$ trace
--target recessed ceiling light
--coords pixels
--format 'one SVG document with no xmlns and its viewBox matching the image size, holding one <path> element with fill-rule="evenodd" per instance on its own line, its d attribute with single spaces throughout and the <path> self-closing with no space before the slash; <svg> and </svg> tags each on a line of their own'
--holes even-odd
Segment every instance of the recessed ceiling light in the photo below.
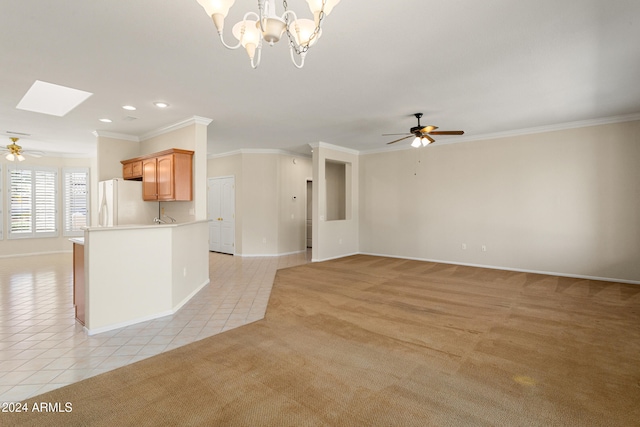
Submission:
<svg viewBox="0 0 640 427">
<path fill-rule="evenodd" d="M 36 80 L 15 108 L 19 109 L 62 117 L 86 100 L 92 93 L 71 88 L 49 83 Z"/>
<path fill-rule="evenodd" d="M 105 118 L 103 118 L 101 119 L 98 120 L 105 123 L 111 123 L 112 121 L 111 119 Z"/>
<path fill-rule="evenodd" d="M 136 110 L 136 107 L 130 105 L 126 105 L 122 107 L 123 109 L 127 110 L 132 111 Z"/>
<path fill-rule="evenodd" d="M 164 102 L 154 102 L 154 105 L 159 108 L 166 108 L 170 105 L 168 103 Z"/>
</svg>

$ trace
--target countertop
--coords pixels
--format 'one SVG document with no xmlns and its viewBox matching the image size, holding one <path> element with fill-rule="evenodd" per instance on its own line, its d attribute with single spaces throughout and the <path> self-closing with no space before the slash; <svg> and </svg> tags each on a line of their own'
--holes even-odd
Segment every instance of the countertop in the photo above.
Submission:
<svg viewBox="0 0 640 427">
<path fill-rule="evenodd" d="M 190 225 L 200 223 L 206 223 L 211 221 L 209 220 L 199 220 L 197 221 L 186 222 L 176 223 L 154 224 L 133 224 L 116 226 L 106 227 L 100 226 L 90 227 L 86 227 L 85 230 L 90 232 L 97 231 L 121 230 L 132 229 L 144 229 L 157 228 L 178 227 Z"/>
</svg>

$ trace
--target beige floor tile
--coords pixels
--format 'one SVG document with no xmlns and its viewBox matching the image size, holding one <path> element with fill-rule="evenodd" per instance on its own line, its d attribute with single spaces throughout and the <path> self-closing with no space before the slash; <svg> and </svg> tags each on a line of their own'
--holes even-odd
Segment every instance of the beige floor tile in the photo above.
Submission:
<svg viewBox="0 0 640 427">
<path fill-rule="evenodd" d="M 204 288 L 175 315 L 88 337 L 82 327 L 73 319 L 72 290 L 72 257 L 69 253 L 0 259 L 0 402 L 19 401 L 117 368 L 263 318 L 277 269 L 307 263 L 311 253 L 307 252 L 279 257 L 239 257 L 210 253 L 210 284 Z"/>
</svg>

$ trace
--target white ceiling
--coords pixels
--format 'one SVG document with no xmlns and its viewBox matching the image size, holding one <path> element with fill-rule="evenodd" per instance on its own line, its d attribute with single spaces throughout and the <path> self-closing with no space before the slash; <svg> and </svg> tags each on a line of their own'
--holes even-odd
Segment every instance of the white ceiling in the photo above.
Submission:
<svg viewBox="0 0 640 427">
<path fill-rule="evenodd" d="M 27 149 L 84 156 L 95 154 L 95 131 L 140 136 L 196 115 L 213 119 L 209 129 L 209 155 L 241 149 L 308 150 L 308 143 L 321 141 L 363 151 L 383 149 L 392 138 L 380 134 L 405 132 L 417 123 L 412 113 L 424 112 L 423 124 L 435 124 L 442 130 L 465 130 L 465 137 L 438 136 L 440 143 L 506 133 L 640 114 L 640 0 L 400 0 L 392 2 L 342 0 L 325 21 L 321 41 L 309 51 L 304 70 L 291 66 L 285 39 L 273 47 L 264 46 L 261 68 L 253 70 L 244 51 L 228 51 L 220 44 L 213 24 L 197 1 L 109 0 L 38 2 L 19 0 L 3 0 L 0 15 L 2 66 L 0 70 L 0 136 L 9 143 L 7 131 L 31 134 L 19 142 Z M 62 118 L 15 109 L 36 79 L 94 93 L 92 97 Z M 227 20 L 225 38 L 232 43 L 231 28 L 244 12 L 257 10 L 255 0 L 237 0 Z M 305 17 L 311 17 L 304 0 L 288 0 L 289 7 Z M 170 108 L 161 111 L 151 104 L 159 99 L 170 103 Z M 129 113 L 120 107 L 128 103 L 139 108 Z M 113 118 L 112 124 L 98 122 L 101 117 Z M 137 120 L 122 120 L 131 115 Z"/>
</svg>

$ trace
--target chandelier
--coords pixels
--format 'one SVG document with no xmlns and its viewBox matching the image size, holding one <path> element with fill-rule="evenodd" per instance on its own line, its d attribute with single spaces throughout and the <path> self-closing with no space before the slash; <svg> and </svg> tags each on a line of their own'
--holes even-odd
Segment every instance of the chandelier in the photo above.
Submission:
<svg viewBox="0 0 640 427">
<path fill-rule="evenodd" d="M 22 147 L 15 143 L 20 139 L 11 137 L 12 144 L 6 146 L 8 152 L 5 157 L 9 161 L 13 161 L 17 160 L 21 162 L 25 160 L 24 156 L 22 154 Z"/>
<path fill-rule="evenodd" d="M 283 0 L 284 13 L 280 16 L 276 15 L 275 0 L 258 0 L 258 13 L 248 12 L 244 15 L 243 20 L 235 24 L 232 29 L 232 34 L 239 42 L 235 45 L 228 45 L 223 38 L 224 20 L 236 0 L 197 0 L 214 22 L 223 45 L 229 49 L 244 47 L 250 59 L 252 68 L 257 68 L 260 64 L 263 41 L 272 46 L 279 41 L 285 31 L 289 41 L 289 48 L 292 62 L 298 68 L 303 68 L 307 50 L 316 43 L 320 37 L 322 32 L 321 28 L 324 18 L 329 15 L 333 8 L 341 0 L 306 0 L 315 19 L 299 19 L 294 11 L 288 9 L 287 1 Z M 300 58 L 299 63 L 296 59 L 296 55 Z"/>
</svg>

